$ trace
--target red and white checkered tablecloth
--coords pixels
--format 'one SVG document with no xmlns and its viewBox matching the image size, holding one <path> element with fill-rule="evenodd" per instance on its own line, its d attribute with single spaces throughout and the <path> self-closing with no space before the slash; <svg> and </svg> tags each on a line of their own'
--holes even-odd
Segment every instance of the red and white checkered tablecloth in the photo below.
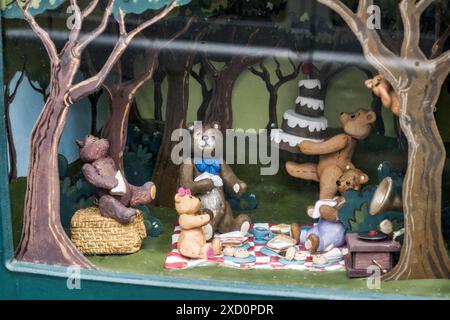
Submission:
<svg viewBox="0 0 450 320">
<path fill-rule="evenodd" d="M 168 254 L 164 266 L 167 269 L 185 269 L 202 266 L 213 265 L 221 265 L 234 268 L 247 269 L 286 269 L 304 271 L 345 271 L 345 266 L 344 259 L 331 263 L 325 267 L 314 265 L 311 257 L 302 245 L 297 246 L 297 250 L 307 253 L 308 257 L 304 264 L 284 264 L 279 261 L 281 257 L 275 256 L 269 256 L 260 252 L 264 245 L 255 245 L 253 238 L 250 236 L 248 240 L 248 247 L 249 254 L 255 257 L 254 261 L 249 263 L 237 263 L 225 260 L 223 256 L 218 256 L 208 260 L 202 259 L 193 259 L 182 256 L 177 249 L 178 238 L 182 228 L 176 224 L 172 238 L 172 249 Z M 263 223 L 257 223 L 252 225 L 250 230 L 254 227 L 259 227 L 270 228 L 273 224 Z M 341 247 L 340 249 L 343 255 L 349 254 L 346 247 Z"/>
</svg>

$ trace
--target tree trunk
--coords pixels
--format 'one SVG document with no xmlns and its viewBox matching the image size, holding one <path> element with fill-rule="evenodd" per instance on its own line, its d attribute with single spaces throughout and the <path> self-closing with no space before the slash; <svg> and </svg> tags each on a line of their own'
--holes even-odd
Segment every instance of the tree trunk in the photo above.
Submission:
<svg viewBox="0 0 450 320">
<path fill-rule="evenodd" d="M 67 236 L 61 225 L 60 216 L 60 192 L 58 170 L 58 146 L 67 116 L 68 107 L 64 105 L 63 90 L 56 88 L 52 88 L 52 93 L 46 103 L 43 110 L 36 123 L 31 135 L 30 144 L 30 156 L 24 214 L 24 222 L 21 240 L 16 255 L 17 260 L 41 263 L 62 265 L 66 266 L 75 265 L 86 268 L 94 268 L 93 264 L 88 261 L 77 249 Z"/>
<path fill-rule="evenodd" d="M 235 73 L 223 73 L 214 80 L 212 95 L 205 113 L 204 122 L 207 123 L 211 123 L 215 122 L 219 123 L 222 131 L 232 128 L 233 119 L 232 108 L 232 93 L 235 81 L 241 72 Z"/>
<path fill-rule="evenodd" d="M 155 120 L 163 120 L 162 113 L 163 98 L 162 91 L 162 84 L 166 75 L 165 73 L 159 70 L 159 71 L 155 73 L 153 77 L 154 85 L 154 116 Z"/>
<path fill-rule="evenodd" d="M 10 97 L 5 97 L 5 124 L 7 137 L 8 149 L 9 161 L 10 165 L 9 178 L 9 182 L 17 178 L 17 156 L 16 152 L 11 123 L 10 114 L 10 108 L 11 102 L 9 98 Z"/>
<path fill-rule="evenodd" d="M 428 77 L 424 76 L 419 79 L 412 79 L 410 88 L 400 91 L 400 98 L 402 114 L 400 120 L 402 129 L 406 135 L 409 143 L 408 154 L 408 169 L 404 180 L 403 191 L 404 217 L 405 235 L 400 260 L 392 271 L 385 275 L 385 279 L 402 279 L 450 278 L 450 261 L 444 243 L 441 224 L 441 198 L 442 176 L 446 157 L 444 145 L 437 127 L 433 113 L 432 103 L 439 94 L 440 89 L 436 83 L 430 83 Z"/>
<path fill-rule="evenodd" d="M 134 100 L 134 96 L 132 96 L 128 87 L 118 85 L 116 86 L 110 86 L 108 91 L 110 95 L 110 105 L 109 116 L 102 133 L 102 137 L 107 139 L 110 144 L 110 154 L 116 165 L 123 173 L 124 169 L 123 155 L 125 147 L 127 136 L 128 122 L 131 106 Z"/>
<path fill-rule="evenodd" d="M 168 58 L 169 52 L 164 56 L 172 61 L 165 63 L 168 80 L 167 107 L 166 111 L 164 131 L 160 149 L 158 153 L 152 180 L 156 185 L 158 191 L 157 200 L 157 205 L 174 208 L 174 197 L 178 184 L 179 166 L 174 164 L 171 159 L 171 151 L 175 143 L 171 141 L 172 132 L 176 129 L 185 127 L 189 97 L 189 85 L 190 71 L 192 67 L 192 61 L 193 57 L 189 55 L 184 56 L 180 55 L 173 59 Z"/>
<path fill-rule="evenodd" d="M 270 90 L 269 93 L 269 120 L 268 124 L 266 128 L 269 134 L 272 128 L 274 128 L 278 127 L 277 107 L 278 95 L 277 91 L 275 90 Z"/>
<path fill-rule="evenodd" d="M 97 134 L 97 108 L 98 102 L 100 98 L 101 94 L 101 92 L 97 92 L 92 94 L 88 97 L 91 107 L 91 128 L 90 130 L 91 134 L 96 136 Z"/>
</svg>

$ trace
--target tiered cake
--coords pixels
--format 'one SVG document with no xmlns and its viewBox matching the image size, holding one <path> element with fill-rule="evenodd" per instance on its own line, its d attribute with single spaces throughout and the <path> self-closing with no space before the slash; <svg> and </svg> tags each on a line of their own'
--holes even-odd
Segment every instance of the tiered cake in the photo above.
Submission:
<svg viewBox="0 0 450 320">
<path fill-rule="evenodd" d="M 303 141 L 308 140 L 316 142 L 320 142 L 324 140 L 326 131 L 328 124 L 327 120 L 324 116 L 324 95 L 322 90 L 320 81 L 316 79 L 302 80 L 299 83 L 299 95 L 296 100 L 296 106 L 295 110 L 288 110 L 284 113 L 282 125 L 281 129 L 273 129 L 271 132 L 271 141 L 276 144 L 282 149 L 292 152 L 299 153 L 298 144 Z"/>
</svg>

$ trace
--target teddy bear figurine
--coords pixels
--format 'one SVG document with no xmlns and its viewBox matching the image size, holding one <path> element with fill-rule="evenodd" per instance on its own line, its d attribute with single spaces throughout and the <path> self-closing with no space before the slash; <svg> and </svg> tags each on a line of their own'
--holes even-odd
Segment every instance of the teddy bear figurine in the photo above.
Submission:
<svg viewBox="0 0 450 320">
<path fill-rule="evenodd" d="M 99 207 L 100 213 L 104 216 L 115 220 L 122 224 L 127 224 L 131 222 L 138 212 L 134 209 L 129 207 L 148 204 L 156 197 L 156 187 L 152 182 L 148 182 L 141 186 L 134 186 L 128 183 L 122 173 L 117 167 L 114 161 L 109 155 L 109 150 L 110 146 L 108 140 L 104 139 L 100 139 L 91 135 L 87 135 L 83 141 L 77 140 L 76 142 L 80 149 L 80 158 L 84 163 L 82 170 L 83 174 L 87 181 L 98 189 L 99 203 Z"/>
<path fill-rule="evenodd" d="M 197 259 L 210 259 L 222 253 L 222 244 L 219 238 L 214 238 L 211 243 L 207 243 L 205 235 L 202 227 L 209 223 L 213 217 L 213 213 L 207 209 L 202 209 L 202 205 L 200 199 L 192 195 L 190 189 L 180 188 L 175 196 L 175 208 L 179 216 L 178 222 L 182 229 L 178 239 L 178 251 L 185 257 Z"/>
<path fill-rule="evenodd" d="M 382 103 L 384 107 L 390 109 L 394 115 L 399 116 L 400 114 L 400 103 L 397 95 L 391 85 L 385 80 L 383 76 L 378 75 L 373 78 L 365 81 L 365 86 L 369 89 L 371 89 L 376 96 L 380 98 Z"/>
<path fill-rule="evenodd" d="M 222 233 L 226 233 L 240 230 L 244 235 L 249 231 L 251 220 L 249 216 L 242 214 L 234 217 L 231 207 L 225 197 L 224 188 L 231 192 L 238 197 L 242 196 L 247 190 L 247 185 L 237 177 L 230 166 L 221 159 L 212 158 L 215 149 L 222 147 L 217 143 L 222 134 L 218 123 L 212 124 L 204 124 L 198 128 L 193 125 L 188 126 L 191 136 L 191 141 L 193 148 L 194 157 L 186 159 L 180 167 L 179 181 L 181 186 L 191 190 L 193 194 L 201 200 L 202 207 L 211 210 L 214 216 L 210 223 L 204 227 L 208 241 L 216 230 Z M 195 155 L 200 155 L 196 159 Z"/>
<path fill-rule="evenodd" d="M 345 233 L 346 229 L 344 225 L 339 221 L 338 216 L 339 210 L 345 203 L 345 194 L 348 190 L 352 189 L 356 191 L 360 191 L 363 185 L 367 184 L 369 180 L 368 176 L 358 169 L 348 166 L 341 177 L 336 182 L 340 195 L 332 199 L 319 200 L 314 207 L 308 208 L 308 215 L 315 219 L 319 218 L 318 223 L 312 228 L 304 230 L 300 230 L 300 226 L 296 223 L 291 224 L 291 234 L 294 239 L 305 245 L 306 249 L 313 253 L 321 252 L 344 245 L 345 243 Z"/>
<path fill-rule="evenodd" d="M 338 190 L 338 186 L 336 182 L 343 174 L 347 167 L 353 168 L 352 159 L 354 153 L 358 142 L 368 137 L 372 129 L 372 125 L 376 120 L 376 116 L 375 112 L 365 110 L 361 108 L 351 113 L 342 112 L 340 116 L 340 121 L 343 127 L 344 133 L 339 134 L 330 138 L 323 142 L 302 141 L 298 147 L 303 154 L 310 155 L 320 155 L 319 163 L 299 163 L 288 161 L 285 166 L 288 173 L 292 176 L 300 179 L 318 181 L 320 184 L 320 199 L 330 199 L 334 198 Z"/>
</svg>

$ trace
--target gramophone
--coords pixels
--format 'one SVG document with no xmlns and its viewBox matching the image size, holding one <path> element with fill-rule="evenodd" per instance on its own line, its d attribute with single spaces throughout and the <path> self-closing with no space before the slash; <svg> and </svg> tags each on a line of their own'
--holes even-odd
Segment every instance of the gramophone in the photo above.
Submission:
<svg viewBox="0 0 450 320">
<path fill-rule="evenodd" d="M 386 177 L 380 184 L 376 190 L 372 199 L 369 211 L 371 215 L 376 215 L 383 212 L 390 211 L 403 211 L 403 206 L 402 197 L 397 191 L 395 187 L 394 180 L 390 177 Z"/>
<path fill-rule="evenodd" d="M 371 202 L 369 211 L 370 215 L 374 216 L 381 213 L 389 211 L 403 211 L 403 205 L 402 196 L 396 188 L 394 181 L 391 177 L 385 177 L 379 185 L 376 190 L 374 194 Z M 381 222 L 379 226 L 382 233 L 389 236 L 394 240 L 405 232 L 403 228 L 394 232 L 392 222 L 386 219 Z M 368 235 L 362 235 L 361 239 L 368 239 L 372 236 Z M 373 238 L 376 240 L 376 237 Z"/>
</svg>

